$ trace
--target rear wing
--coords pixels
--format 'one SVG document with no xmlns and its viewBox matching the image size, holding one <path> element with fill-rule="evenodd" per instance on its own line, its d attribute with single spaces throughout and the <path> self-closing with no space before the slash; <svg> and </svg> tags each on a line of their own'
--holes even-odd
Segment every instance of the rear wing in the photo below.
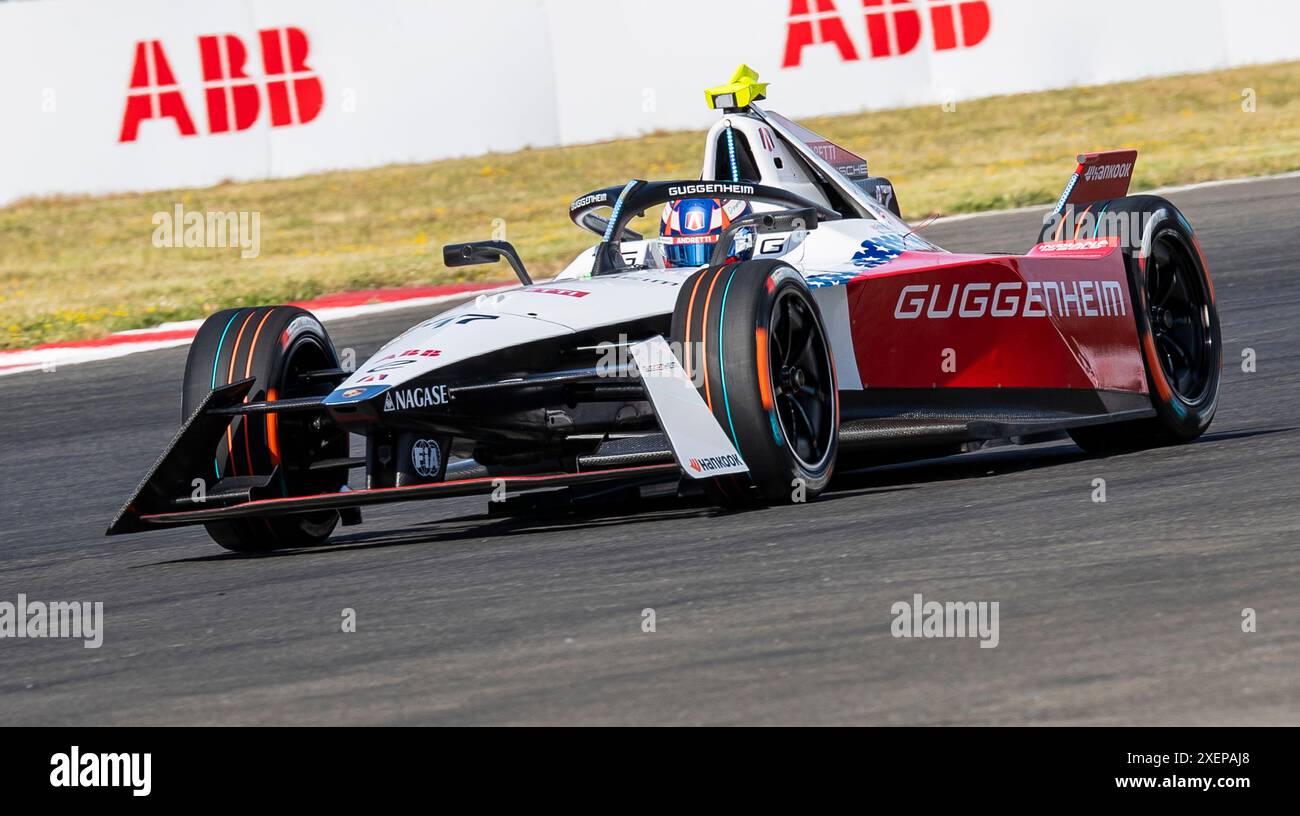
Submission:
<svg viewBox="0 0 1300 816">
<path fill-rule="evenodd" d="M 1085 154 L 1077 156 L 1078 164 L 1053 210 L 1053 214 L 1060 215 L 1070 207 L 1079 207 L 1110 199 L 1123 197 L 1127 194 L 1137 157 L 1137 150 L 1129 149 Z"/>
</svg>

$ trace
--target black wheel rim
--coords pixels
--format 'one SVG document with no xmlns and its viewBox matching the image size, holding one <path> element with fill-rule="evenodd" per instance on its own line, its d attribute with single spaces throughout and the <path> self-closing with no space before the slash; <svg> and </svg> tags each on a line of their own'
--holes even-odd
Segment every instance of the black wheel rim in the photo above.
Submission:
<svg viewBox="0 0 1300 816">
<path fill-rule="evenodd" d="M 280 415 L 278 429 L 282 459 L 281 477 L 286 494 L 325 492 L 337 488 L 338 475 L 325 471 L 309 472 L 310 465 L 319 460 L 347 454 L 346 446 L 338 441 L 340 433 L 322 425 L 322 416 L 312 412 L 295 412 Z M 288 351 L 278 382 L 277 400 L 326 395 L 332 384 L 322 380 L 310 380 L 305 376 L 309 372 L 336 366 L 333 358 L 313 336 L 302 336 Z"/>
<path fill-rule="evenodd" d="M 1155 235 L 1146 262 L 1146 280 L 1148 317 L 1160 366 L 1172 390 L 1184 402 L 1195 403 L 1203 397 L 1210 381 L 1214 356 L 1212 333 L 1210 329 L 1209 299 L 1196 255 L 1184 236 L 1170 228 Z"/>
<path fill-rule="evenodd" d="M 830 454 L 835 431 L 835 407 L 834 380 L 829 348 L 815 315 L 814 307 L 799 289 L 787 288 L 779 292 L 773 305 L 769 326 L 769 364 L 776 413 L 781 430 L 793 455 L 806 470 L 816 471 L 822 468 Z"/>
</svg>

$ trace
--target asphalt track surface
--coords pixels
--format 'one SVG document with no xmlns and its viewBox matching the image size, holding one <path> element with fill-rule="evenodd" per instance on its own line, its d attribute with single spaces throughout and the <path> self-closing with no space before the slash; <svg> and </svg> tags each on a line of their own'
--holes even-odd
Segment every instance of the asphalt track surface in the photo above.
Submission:
<svg viewBox="0 0 1300 816">
<path fill-rule="evenodd" d="M 1208 435 L 1193 445 L 1089 459 L 1067 441 L 1005 448 L 848 475 L 817 504 L 733 514 L 690 503 L 559 517 L 487 518 L 481 497 L 366 510 L 367 526 L 346 528 L 330 547 L 256 558 L 225 554 L 197 528 L 105 539 L 103 528 L 177 427 L 184 348 L 1 379 L 0 600 L 102 600 L 107 621 L 101 649 L 66 640 L 0 640 L 0 724 L 368 723 L 969 723 L 1300 724 L 1300 181 L 1288 178 L 1172 194 L 1199 231 L 1217 284 L 1226 357 L 1220 412 Z M 1000 643 L 988 650 L 971 639 L 895 639 L 890 606 L 919 592 L 929 601 L 999 601 Z M 1036 231 L 1037 214 L 1017 213 L 935 225 L 925 233 L 949 249 L 1025 251 Z M 332 324 L 335 342 L 366 355 L 417 315 L 399 312 Z M 1257 354 L 1257 372 L 1242 373 L 1239 355 L 1249 346 Z M 357 632 L 341 632 L 343 609 L 356 610 Z M 1107 503 L 1091 501 L 1096 478 L 1106 479 Z M 1257 614 L 1257 632 L 1241 632 L 1246 607 Z M 656 610 L 656 632 L 641 631 L 645 608 Z"/>
</svg>

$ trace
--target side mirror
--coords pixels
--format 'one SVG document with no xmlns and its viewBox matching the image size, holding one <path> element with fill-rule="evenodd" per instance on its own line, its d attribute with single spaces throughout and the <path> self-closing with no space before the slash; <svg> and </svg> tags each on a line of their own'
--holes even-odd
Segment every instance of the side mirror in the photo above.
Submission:
<svg viewBox="0 0 1300 816">
<path fill-rule="evenodd" d="M 725 262 L 728 251 L 737 232 L 746 228 L 752 229 L 760 235 L 778 232 L 791 232 L 797 230 L 815 230 L 819 223 L 819 214 L 813 207 L 773 212 L 754 213 L 732 222 L 719 238 L 709 262 L 710 266 L 718 266 Z"/>
<path fill-rule="evenodd" d="M 457 267 L 498 262 L 503 256 L 508 261 L 522 284 L 527 286 L 533 283 L 516 249 L 507 241 L 488 240 L 484 241 L 445 245 L 443 249 L 444 264 L 448 267 Z"/>
</svg>

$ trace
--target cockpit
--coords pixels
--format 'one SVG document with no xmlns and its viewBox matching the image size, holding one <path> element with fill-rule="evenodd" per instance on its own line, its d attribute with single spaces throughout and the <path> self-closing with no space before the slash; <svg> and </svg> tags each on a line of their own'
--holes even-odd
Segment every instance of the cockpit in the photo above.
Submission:
<svg viewBox="0 0 1300 816">
<path fill-rule="evenodd" d="M 741 260 L 759 256 L 786 256 L 816 225 L 830 221 L 872 221 L 892 232 L 909 233 L 888 180 L 870 175 L 866 159 L 775 112 L 764 111 L 756 104 L 767 87 L 742 65 L 729 85 L 707 91 L 710 105 L 722 113 L 705 138 L 701 170 L 698 179 L 675 181 L 633 181 L 581 195 L 570 204 L 569 215 L 576 225 L 599 236 L 600 243 L 577 258 L 556 279 L 583 278 L 635 270 L 720 264 L 742 251 Z M 521 261 L 490 242 L 450 247 L 443 253 L 449 264 L 461 265 L 507 256 L 526 283 Z"/>
</svg>

